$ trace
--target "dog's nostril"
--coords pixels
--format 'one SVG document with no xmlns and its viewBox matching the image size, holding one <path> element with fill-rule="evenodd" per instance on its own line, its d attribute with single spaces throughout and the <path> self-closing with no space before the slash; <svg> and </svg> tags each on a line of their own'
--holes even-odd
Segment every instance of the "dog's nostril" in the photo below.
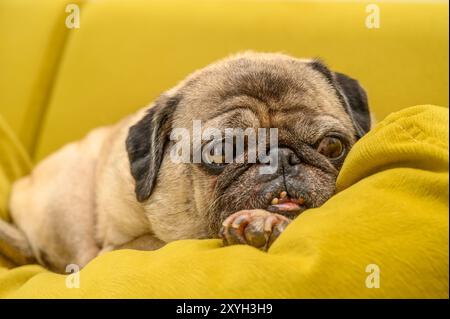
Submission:
<svg viewBox="0 0 450 319">
<path fill-rule="evenodd" d="M 284 166 L 288 167 L 289 166 L 294 166 L 300 164 L 301 162 L 300 158 L 298 157 L 292 149 L 288 148 L 279 148 L 278 150 L 280 163 Z"/>
<path fill-rule="evenodd" d="M 289 156 L 289 164 L 292 165 L 297 165 L 301 163 L 301 162 L 299 158 L 295 153 L 291 153 Z"/>
</svg>

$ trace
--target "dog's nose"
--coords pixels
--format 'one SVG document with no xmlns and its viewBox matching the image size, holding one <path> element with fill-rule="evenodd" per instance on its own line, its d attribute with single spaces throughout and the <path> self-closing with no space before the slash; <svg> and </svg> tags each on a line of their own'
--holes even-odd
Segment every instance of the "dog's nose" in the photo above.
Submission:
<svg viewBox="0 0 450 319">
<path fill-rule="evenodd" d="M 300 164 L 301 162 L 299 158 L 295 153 L 294 151 L 289 148 L 279 148 L 278 151 L 279 160 L 280 164 L 284 167 L 294 166 Z"/>
</svg>

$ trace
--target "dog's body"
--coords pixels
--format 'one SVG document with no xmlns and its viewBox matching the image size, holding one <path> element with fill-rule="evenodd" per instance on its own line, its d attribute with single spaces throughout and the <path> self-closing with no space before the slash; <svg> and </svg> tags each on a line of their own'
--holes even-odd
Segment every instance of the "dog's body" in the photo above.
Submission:
<svg viewBox="0 0 450 319">
<path fill-rule="evenodd" d="M 155 101 L 148 112 L 146 107 L 115 125 L 94 130 L 81 141 L 69 144 L 37 166 L 30 175 L 14 183 L 10 203 L 13 226 L 0 221 L 0 238 L 28 260 L 34 259 L 50 269 L 62 272 L 68 264 L 76 264 L 82 267 L 100 253 L 121 248 L 152 250 L 177 239 L 218 237 L 221 225 L 225 226 L 221 231 L 225 244 L 248 243 L 256 246 L 267 245 L 266 241 L 272 242 L 290 220 L 306 208 L 319 206 L 333 194 L 335 178 L 349 149 L 371 126 L 365 93 L 354 80 L 330 71 L 321 63 L 314 60 L 300 60 L 278 54 L 261 54 L 247 53 L 221 61 L 195 73 Z M 255 168 L 262 164 L 246 165 L 231 164 L 225 165 L 177 164 L 170 160 L 168 136 L 172 128 L 181 127 L 191 130 L 194 119 L 202 119 L 206 127 L 277 127 L 280 131 L 281 168 L 269 178 L 257 174 Z M 329 131 L 343 139 L 343 156 L 329 159 L 317 153 L 316 148 L 322 151 L 321 140 Z M 281 199 L 288 198 L 288 205 L 296 207 L 295 214 L 286 213 L 282 205 L 271 199 L 281 193 Z M 270 207 L 281 210 L 279 215 L 260 210 Z M 268 229 L 274 234 L 271 238 L 266 237 Z"/>
<path fill-rule="evenodd" d="M 10 204 L 10 211 L 15 224 L 25 233 L 38 262 L 52 269 L 63 270 L 68 262 L 83 266 L 104 248 L 118 246 L 148 231 L 148 223 L 142 209 L 137 205 L 130 205 L 135 197 L 133 182 L 129 169 L 126 149 L 118 146 L 120 140 L 124 146 L 130 117 L 114 126 L 96 129 L 79 142 L 71 143 L 36 166 L 31 175 L 17 181 L 13 186 Z M 126 210 L 128 217 L 115 225 L 122 225 L 120 232 L 114 224 Z M 106 209 L 108 216 L 103 215 Z"/>
</svg>

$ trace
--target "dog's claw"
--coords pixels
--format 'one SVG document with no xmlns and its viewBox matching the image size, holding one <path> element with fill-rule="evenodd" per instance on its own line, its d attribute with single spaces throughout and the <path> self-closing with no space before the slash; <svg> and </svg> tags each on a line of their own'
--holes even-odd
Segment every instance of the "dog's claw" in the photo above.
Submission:
<svg viewBox="0 0 450 319">
<path fill-rule="evenodd" d="M 229 216 L 223 223 L 220 235 L 225 245 L 246 244 L 265 250 L 266 251 L 291 221 L 289 219 L 281 215 L 258 209 L 253 210 L 246 210 L 240 211 Z"/>
</svg>

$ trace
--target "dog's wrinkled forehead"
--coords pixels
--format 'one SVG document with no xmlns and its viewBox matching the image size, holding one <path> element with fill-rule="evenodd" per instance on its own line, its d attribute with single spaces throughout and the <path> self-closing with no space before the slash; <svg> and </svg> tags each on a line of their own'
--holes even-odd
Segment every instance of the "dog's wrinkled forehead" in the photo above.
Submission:
<svg viewBox="0 0 450 319">
<path fill-rule="evenodd" d="M 245 54 L 224 60 L 223 60 L 193 74 L 186 82 L 183 92 L 184 107 L 179 111 L 191 115 L 193 119 L 207 120 L 218 115 L 226 113 L 238 108 L 242 110 L 249 108 L 261 117 L 270 116 L 278 111 L 288 111 L 301 108 L 304 112 L 319 115 L 329 114 L 341 119 L 348 120 L 346 124 L 351 130 L 351 122 L 341 104 L 336 92 L 325 75 L 318 70 L 314 60 L 302 60 L 278 54 Z"/>
</svg>

